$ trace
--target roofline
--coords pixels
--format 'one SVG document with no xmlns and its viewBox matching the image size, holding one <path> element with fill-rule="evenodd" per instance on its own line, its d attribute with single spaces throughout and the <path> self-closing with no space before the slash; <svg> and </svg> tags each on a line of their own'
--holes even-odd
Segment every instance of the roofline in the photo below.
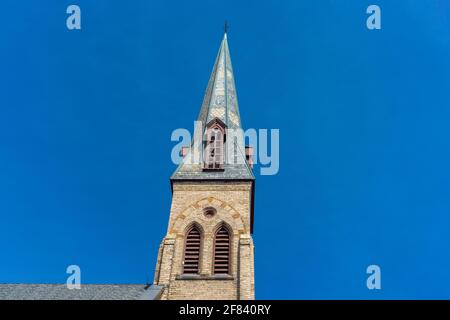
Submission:
<svg viewBox="0 0 450 320">
<path fill-rule="evenodd" d="M 143 283 L 83 283 L 80 285 L 93 286 L 91 285 L 112 286 L 142 286 L 147 287 L 152 285 L 153 284 Z M 55 283 L 43 282 L 45 283 L 37 282 L 2 282 L 1 281 L 0 286 L 5 285 L 56 285 L 60 286 L 63 285 L 67 285 L 67 283 Z"/>
</svg>

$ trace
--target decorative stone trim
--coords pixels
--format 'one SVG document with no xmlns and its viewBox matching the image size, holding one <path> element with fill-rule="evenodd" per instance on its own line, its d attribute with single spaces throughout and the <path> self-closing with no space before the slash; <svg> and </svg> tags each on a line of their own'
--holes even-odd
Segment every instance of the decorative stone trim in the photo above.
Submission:
<svg viewBox="0 0 450 320">
<path fill-rule="evenodd" d="M 186 274 L 176 275 L 176 280 L 234 280 L 234 277 L 230 275 L 223 274 L 213 275 L 200 275 Z"/>
<path fill-rule="evenodd" d="M 239 182 L 233 181 L 233 185 L 229 185 L 227 182 L 222 184 L 215 182 L 200 181 L 194 184 L 190 182 L 173 182 L 173 190 L 176 191 L 227 191 L 225 190 L 234 191 L 250 191 L 252 182 Z"/>
</svg>

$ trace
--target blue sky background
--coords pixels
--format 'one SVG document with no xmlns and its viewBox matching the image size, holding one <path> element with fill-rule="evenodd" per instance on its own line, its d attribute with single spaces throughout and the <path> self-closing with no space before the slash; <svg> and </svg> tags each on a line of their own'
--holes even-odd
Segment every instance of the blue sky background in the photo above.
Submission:
<svg viewBox="0 0 450 320">
<path fill-rule="evenodd" d="M 67 265 L 80 265 L 83 283 L 141 283 L 152 281 L 158 244 L 166 231 L 171 199 L 169 177 L 175 168 L 170 159 L 172 129 L 193 127 L 221 39 L 224 19 L 230 23 L 229 40 L 243 124 L 247 128 L 280 128 L 280 170 L 277 176 L 257 176 L 255 214 L 256 274 L 256 297 L 261 299 L 362 298 L 450 298 L 450 59 L 450 3 L 444 0 L 308 1 L 158 1 L 54 0 L 30 1 L 4 0 L 0 13 L 0 282 L 65 283 Z M 68 31 L 65 24 L 67 5 L 77 3 L 82 9 L 82 31 Z M 366 287 L 366 266 L 377 263 L 382 269 L 382 291 L 369 291 Z M 370 31 L 365 27 L 367 5 L 378 4 L 382 10 L 382 31 Z"/>
</svg>

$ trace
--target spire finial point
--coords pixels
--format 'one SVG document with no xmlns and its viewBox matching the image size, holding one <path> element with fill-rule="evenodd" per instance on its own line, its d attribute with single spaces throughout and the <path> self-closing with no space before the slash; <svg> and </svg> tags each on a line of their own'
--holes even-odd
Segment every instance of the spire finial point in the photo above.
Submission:
<svg viewBox="0 0 450 320">
<path fill-rule="evenodd" d="M 229 22 L 225 21 L 224 26 L 224 30 L 225 36 L 227 34 L 229 27 L 228 23 Z"/>
</svg>

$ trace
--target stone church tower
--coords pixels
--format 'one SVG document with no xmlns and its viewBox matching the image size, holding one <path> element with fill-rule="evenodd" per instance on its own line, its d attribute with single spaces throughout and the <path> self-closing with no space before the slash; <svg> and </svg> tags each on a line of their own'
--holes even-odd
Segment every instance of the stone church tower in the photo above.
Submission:
<svg viewBox="0 0 450 320">
<path fill-rule="evenodd" d="M 208 84 L 191 145 L 181 150 L 182 161 L 171 177 L 172 201 L 167 233 L 163 239 L 159 248 L 154 280 L 154 284 L 164 287 L 161 299 L 254 299 L 254 250 L 252 237 L 253 227 L 254 177 L 252 171 L 252 148 L 245 147 L 242 131 L 233 72 L 227 40 L 225 32 Z"/>
</svg>

